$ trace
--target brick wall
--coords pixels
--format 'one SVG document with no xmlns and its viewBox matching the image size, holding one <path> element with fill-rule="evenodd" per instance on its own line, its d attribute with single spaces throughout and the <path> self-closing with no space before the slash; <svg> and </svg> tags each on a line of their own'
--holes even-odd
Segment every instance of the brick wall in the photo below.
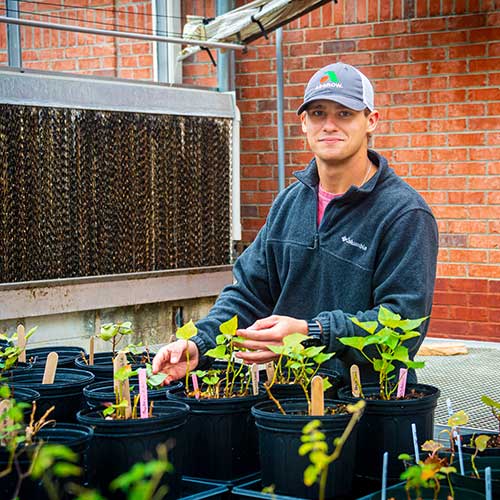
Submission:
<svg viewBox="0 0 500 500">
<path fill-rule="evenodd" d="M 284 27 L 285 137 L 287 183 L 293 181 L 292 172 L 303 167 L 310 158 L 295 112 L 309 76 L 322 65 L 339 60 L 359 66 L 372 80 L 376 91 L 376 104 L 381 113 L 381 121 L 372 146 L 387 157 L 395 170 L 425 197 L 437 217 L 441 235 L 436 297 L 430 332 L 436 336 L 500 341 L 500 156 L 499 152 L 500 78 L 500 14 L 493 0 L 456 0 L 436 1 L 420 0 L 390 1 L 340 0 L 337 6 L 332 2 Z M 267 41 L 263 39 L 250 45 L 246 54 L 237 53 L 236 87 L 239 107 L 242 113 L 241 145 L 243 241 L 250 243 L 262 225 L 277 190 L 276 67 L 274 37 L 272 33 Z M 61 33 L 57 36 L 30 28 L 22 28 L 26 67 L 64 70 L 129 78 L 152 79 L 152 46 L 139 42 L 75 35 L 76 41 Z M 113 12 L 101 13 L 75 8 L 72 15 L 92 17 L 94 21 L 139 27 L 147 18 L 139 14 L 149 12 L 150 2 L 117 0 L 113 2 L 74 0 L 65 4 L 124 10 L 118 17 Z M 185 83 L 216 87 L 216 71 L 205 52 L 184 63 Z M 215 2 L 183 1 L 185 13 L 213 16 Z M 5 29 L 0 24 L 0 63 L 5 64 Z M 67 16 L 72 10 L 52 8 L 52 12 Z M 29 4 L 21 1 L 22 8 L 28 10 Z"/>
</svg>

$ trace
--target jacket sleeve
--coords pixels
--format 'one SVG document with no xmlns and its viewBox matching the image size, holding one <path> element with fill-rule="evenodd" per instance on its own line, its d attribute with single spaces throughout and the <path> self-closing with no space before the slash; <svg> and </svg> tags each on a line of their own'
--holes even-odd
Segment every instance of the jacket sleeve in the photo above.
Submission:
<svg viewBox="0 0 500 500">
<path fill-rule="evenodd" d="M 191 339 L 197 344 L 201 356 L 200 361 L 200 368 L 206 366 L 209 362 L 203 354 L 209 349 L 215 347 L 215 339 L 219 332 L 219 325 L 234 316 L 238 315 L 238 327 L 243 328 L 248 327 L 258 319 L 272 314 L 274 300 L 271 295 L 269 284 L 269 266 L 267 261 L 266 242 L 267 226 L 265 225 L 260 231 L 254 241 L 241 255 L 235 262 L 233 270 L 233 284 L 225 287 L 207 316 L 196 323 L 198 330 L 197 336 Z"/>
<path fill-rule="evenodd" d="M 378 250 L 372 285 L 372 298 L 373 308 L 365 311 L 358 311 L 355 315 L 359 321 L 373 321 L 377 319 L 379 307 L 382 305 L 400 315 L 404 319 L 415 319 L 430 315 L 435 282 L 438 245 L 438 233 L 436 221 L 429 211 L 422 209 L 412 209 L 399 216 L 386 231 Z M 354 316 L 339 310 L 320 312 L 316 319 L 322 323 L 326 346 L 330 352 L 336 352 L 340 359 L 346 358 L 347 364 L 358 363 L 365 364 L 366 360 L 357 350 L 346 347 L 337 340 L 342 337 L 359 336 L 367 335 L 365 331 L 354 324 L 350 318 Z M 427 331 L 429 319 L 420 326 L 421 335 L 407 343 L 411 358 L 416 353 Z"/>
</svg>

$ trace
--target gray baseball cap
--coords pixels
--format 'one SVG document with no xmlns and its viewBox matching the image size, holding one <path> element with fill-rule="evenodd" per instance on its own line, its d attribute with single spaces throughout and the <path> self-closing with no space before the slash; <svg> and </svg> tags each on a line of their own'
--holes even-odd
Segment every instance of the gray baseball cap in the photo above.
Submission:
<svg viewBox="0 0 500 500">
<path fill-rule="evenodd" d="M 303 112 L 312 101 L 323 99 L 335 102 L 354 110 L 360 111 L 366 108 L 373 112 L 374 107 L 374 91 L 372 85 L 366 76 L 354 67 L 344 63 L 335 63 L 324 67 L 318 71 L 312 76 L 307 85 L 304 97 L 304 101 L 297 111 L 299 115 Z"/>
</svg>

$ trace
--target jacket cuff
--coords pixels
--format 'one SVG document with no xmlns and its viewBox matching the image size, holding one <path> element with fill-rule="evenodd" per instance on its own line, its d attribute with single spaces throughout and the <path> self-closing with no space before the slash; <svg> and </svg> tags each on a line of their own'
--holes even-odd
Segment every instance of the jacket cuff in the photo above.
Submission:
<svg viewBox="0 0 500 500">
<path fill-rule="evenodd" d="M 213 360 L 207 356 L 203 354 L 209 350 L 209 348 L 203 338 L 198 335 L 196 335 L 189 340 L 193 341 L 196 345 L 199 353 L 199 361 L 197 367 L 197 369 L 205 370 L 211 366 Z"/>
<path fill-rule="evenodd" d="M 319 316 L 312 319 L 308 324 L 312 322 L 318 323 L 321 330 L 321 343 L 329 349 L 330 345 L 330 339 L 331 335 L 330 322 L 329 320 L 323 317 Z"/>
</svg>

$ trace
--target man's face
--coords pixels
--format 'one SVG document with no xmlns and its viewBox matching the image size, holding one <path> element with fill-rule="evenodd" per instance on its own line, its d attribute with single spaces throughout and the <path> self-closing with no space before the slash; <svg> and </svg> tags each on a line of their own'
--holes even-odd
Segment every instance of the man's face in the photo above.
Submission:
<svg viewBox="0 0 500 500">
<path fill-rule="evenodd" d="M 325 100 L 318 100 L 311 103 L 301 117 L 303 131 L 306 135 L 309 145 L 318 160 L 325 163 L 335 163 L 347 160 L 355 155 L 362 149 L 367 150 L 367 135 L 375 129 L 378 121 L 378 112 L 374 111 L 367 116 L 364 111 L 356 111 L 331 101 Z"/>
</svg>

